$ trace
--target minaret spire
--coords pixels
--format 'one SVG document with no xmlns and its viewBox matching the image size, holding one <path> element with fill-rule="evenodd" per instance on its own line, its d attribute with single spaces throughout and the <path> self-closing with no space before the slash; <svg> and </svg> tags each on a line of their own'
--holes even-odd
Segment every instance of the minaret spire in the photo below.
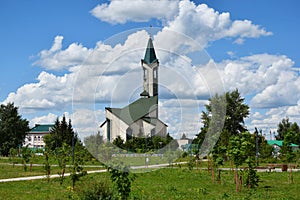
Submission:
<svg viewBox="0 0 300 200">
<path fill-rule="evenodd" d="M 142 66 L 144 74 L 143 76 L 144 84 L 144 90 L 141 94 L 142 97 L 152 97 L 158 95 L 158 69 L 159 63 L 157 58 L 156 55 L 151 36 L 150 36 L 148 40 L 148 42 L 144 57 L 141 61 Z"/>
</svg>

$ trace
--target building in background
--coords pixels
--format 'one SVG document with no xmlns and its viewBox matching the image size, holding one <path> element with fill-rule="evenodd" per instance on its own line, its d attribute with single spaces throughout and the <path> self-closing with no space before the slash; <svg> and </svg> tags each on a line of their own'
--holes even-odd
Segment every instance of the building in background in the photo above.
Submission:
<svg viewBox="0 0 300 200">
<path fill-rule="evenodd" d="M 45 147 L 44 136 L 50 134 L 51 131 L 54 126 L 54 124 L 35 124 L 35 128 L 34 126 L 27 134 L 25 138 L 25 140 L 23 144 L 23 147 L 27 147 L 33 150 L 42 149 L 46 148 Z"/>
</svg>

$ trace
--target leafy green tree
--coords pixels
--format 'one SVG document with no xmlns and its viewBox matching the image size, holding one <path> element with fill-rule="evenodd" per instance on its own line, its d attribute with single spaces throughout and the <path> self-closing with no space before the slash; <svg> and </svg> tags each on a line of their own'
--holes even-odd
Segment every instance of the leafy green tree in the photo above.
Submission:
<svg viewBox="0 0 300 200">
<path fill-rule="evenodd" d="M 125 200 L 128 199 L 131 191 L 131 185 L 135 178 L 135 176 L 132 176 L 129 171 L 129 169 L 128 167 L 121 164 L 120 164 L 116 166 L 110 166 L 109 169 L 110 177 L 112 181 L 115 185 L 118 192 L 118 195 L 119 199 Z"/>
<path fill-rule="evenodd" d="M 22 148 L 22 152 L 21 152 L 22 154 L 22 158 L 23 166 L 25 173 L 27 170 L 27 164 L 30 160 L 32 156 L 32 152 L 27 146 Z"/>
<path fill-rule="evenodd" d="M 60 169 L 60 171 L 58 172 L 60 183 L 61 186 L 64 180 L 64 177 L 66 169 L 66 165 L 69 159 L 70 149 L 70 148 L 65 142 L 64 144 L 63 142 L 62 147 L 57 148 L 55 152 L 57 161 L 58 161 L 58 165 Z"/>
<path fill-rule="evenodd" d="M 295 122 L 293 123 L 289 121 L 289 118 L 285 118 L 278 124 L 277 133 L 279 134 L 274 137 L 278 140 L 284 140 L 287 135 L 288 133 L 289 135 L 289 139 L 288 137 L 289 142 L 294 143 L 300 145 L 300 129 L 297 123 Z"/>
<path fill-rule="evenodd" d="M 103 138 L 104 137 L 100 135 L 100 132 L 96 133 L 98 134 L 95 134 L 88 136 L 84 138 L 84 143 L 87 150 L 91 153 L 93 157 L 98 158 L 98 156 L 101 144 L 103 144 L 104 143 Z"/>
<path fill-rule="evenodd" d="M 229 137 L 233 135 L 237 135 L 248 130 L 245 127 L 244 119 L 249 116 L 249 106 L 245 104 L 244 99 L 240 95 L 239 91 L 236 89 L 235 91 L 229 92 L 222 96 L 217 95 L 210 99 L 209 100 L 209 104 L 205 105 L 206 111 L 202 112 L 201 118 L 203 126 L 200 131 L 193 143 L 202 144 L 204 139 L 207 135 L 209 128 L 222 126 L 223 121 L 224 123 L 223 129 L 218 139 L 217 145 L 228 146 L 229 141 Z M 218 113 L 222 110 L 224 101 L 226 104 L 226 113 Z M 222 115 L 224 115 L 224 122 L 221 118 Z M 220 123 L 212 126 L 211 120 L 213 124 L 214 123 Z M 213 113 L 219 115 L 219 116 L 213 116 Z M 221 130 L 211 131 L 214 133 Z M 218 136 L 218 134 L 214 134 L 213 136 Z M 214 112 L 213 111 L 213 109 L 217 110 Z"/>
<path fill-rule="evenodd" d="M 241 188 L 240 186 L 242 186 L 242 182 L 241 182 L 243 178 L 241 173 L 239 177 L 238 171 L 238 167 L 242 165 L 244 163 L 248 163 L 249 169 L 252 169 L 255 158 L 255 141 L 253 136 L 248 132 L 244 132 L 239 135 L 231 136 L 229 141 L 228 152 L 229 157 L 232 159 L 234 164 L 236 168 L 235 171 L 235 177 L 236 189 L 237 193 Z M 248 175 L 254 176 L 254 172 L 252 170 Z M 254 177 L 250 177 L 246 180 L 250 179 L 254 180 Z"/>
<path fill-rule="evenodd" d="M 45 136 L 44 141 L 45 139 L 46 147 L 53 151 L 57 148 L 60 147 L 62 147 L 64 143 L 69 146 L 70 146 L 71 148 L 73 143 L 75 145 L 78 141 L 80 144 L 80 141 L 77 135 L 74 131 L 72 127 L 71 120 L 67 123 L 65 116 L 63 116 L 61 121 L 57 118 L 55 122 L 55 124 L 51 131 L 49 135 Z"/>
<path fill-rule="evenodd" d="M 30 129 L 29 128 L 29 123 L 26 119 L 22 119 L 21 115 L 19 115 L 18 111 L 18 107 L 14 107 L 14 103 L 9 103 L 6 105 L 2 104 L 0 107 L 0 154 L 4 156 L 8 156 L 11 148 L 16 148 L 21 145 L 23 144 L 26 134 Z"/>
<path fill-rule="evenodd" d="M 73 165 L 72 167 L 70 176 L 72 181 L 72 187 L 74 191 L 75 184 L 80 178 L 81 177 L 86 175 L 87 173 L 82 166 L 83 166 L 84 162 L 84 155 L 82 154 L 85 154 L 84 150 L 81 145 L 78 144 L 80 143 L 76 143 L 75 150 L 76 148 L 75 156 L 74 154 L 74 159 L 72 165 Z"/>
<path fill-rule="evenodd" d="M 44 169 L 46 173 L 47 182 L 49 183 L 50 182 L 51 166 L 49 162 L 49 150 L 46 150 L 44 153 L 45 158 L 44 165 Z"/>
</svg>

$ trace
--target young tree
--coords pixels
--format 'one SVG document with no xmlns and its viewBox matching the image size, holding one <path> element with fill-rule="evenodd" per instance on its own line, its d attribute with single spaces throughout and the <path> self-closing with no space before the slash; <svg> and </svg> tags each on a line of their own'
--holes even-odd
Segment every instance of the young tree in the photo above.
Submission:
<svg viewBox="0 0 300 200">
<path fill-rule="evenodd" d="M 250 170 L 251 169 L 252 169 L 253 164 L 255 155 L 255 142 L 253 137 L 249 132 L 245 132 L 243 133 L 235 136 L 231 136 L 229 141 L 228 152 L 229 157 L 233 160 L 236 169 L 235 170 L 235 177 L 236 189 L 237 193 L 241 188 L 242 184 L 242 176 L 238 174 L 238 167 L 242 165 L 243 163 L 247 162 Z M 247 174 L 253 176 L 253 171 L 250 171 L 252 172 Z M 253 178 L 254 177 L 250 177 L 246 180 Z"/>
<path fill-rule="evenodd" d="M 100 135 L 100 132 L 96 133 L 98 134 L 88 136 L 84 138 L 84 143 L 87 150 L 96 158 L 98 157 L 99 151 L 101 144 L 103 144 L 104 143 L 103 138 L 104 137 Z"/>
<path fill-rule="evenodd" d="M 19 146 L 23 144 L 26 134 L 30 129 L 29 128 L 29 123 L 26 119 L 22 119 L 20 114 L 19 116 L 18 111 L 18 107 L 14 107 L 14 103 L 8 103 L 7 105 L 3 105 L 3 103 L 0 107 L 0 154 L 4 156 L 8 156 L 11 148 L 16 148 Z"/>
</svg>

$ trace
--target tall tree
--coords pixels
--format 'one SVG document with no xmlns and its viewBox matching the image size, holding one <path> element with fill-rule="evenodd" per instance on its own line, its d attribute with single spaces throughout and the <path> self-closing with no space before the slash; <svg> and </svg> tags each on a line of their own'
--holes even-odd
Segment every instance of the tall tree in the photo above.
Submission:
<svg viewBox="0 0 300 200">
<path fill-rule="evenodd" d="M 2 104 L 0 108 L 0 154 L 8 157 L 9 151 L 12 148 L 16 148 L 23 143 L 27 132 L 30 130 L 29 127 L 29 123 L 26 119 L 22 119 L 20 114 L 19 116 L 18 111 L 18 107 L 14 107 L 14 103 L 9 103 L 6 105 Z"/>
<path fill-rule="evenodd" d="M 295 122 L 293 123 L 289 121 L 289 118 L 285 118 L 278 124 L 277 133 L 279 134 L 274 137 L 278 140 L 285 140 L 287 136 L 287 134 L 289 134 L 289 138 L 288 139 L 290 143 L 294 143 L 300 145 L 300 129 L 297 123 Z"/>
<path fill-rule="evenodd" d="M 229 141 L 229 137 L 233 135 L 238 135 L 243 132 L 247 131 L 243 120 L 249 116 L 249 106 L 245 104 L 244 99 L 240 95 L 239 91 L 237 89 L 231 92 L 228 92 L 222 96 L 217 95 L 210 99 L 209 98 L 209 103 L 205 107 L 207 111 L 202 111 L 202 115 L 201 118 L 203 125 L 197 137 L 193 142 L 194 143 L 202 144 L 203 141 L 208 131 L 212 124 L 211 121 L 214 121 L 214 123 L 219 123 L 224 122 L 223 130 L 221 130 L 221 134 L 219 140 L 218 138 L 218 143 L 222 143 L 222 145 L 227 146 Z M 222 104 L 226 103 L 226 113 L 219 113 L 219 106 L 222 110 Z M 214 118 L 213 113 L 219 115 L 224 115 L 224 121 L 220 120 L 221 116 Z M 213 112 L 213 110 L 214 109 L 217 111 Z"/>
<path fill-rule="evenodd" d="M 56 118 L 55 124 L 51 131 L 49 135 L 45 136 L 45 139 L 46 147 L 52 150 L 56 149 L 58 147 L 62 147 L 64 143 L 69 146 L 75 145 L 77 142 L 81 142 L 80 141 L 77 135 L 74 131 L 72 127 L 71 120 L 67 123 L 65 116 L 63 116 L 61 122 L 58 117 L 57 120 Z"/>
</svg>

